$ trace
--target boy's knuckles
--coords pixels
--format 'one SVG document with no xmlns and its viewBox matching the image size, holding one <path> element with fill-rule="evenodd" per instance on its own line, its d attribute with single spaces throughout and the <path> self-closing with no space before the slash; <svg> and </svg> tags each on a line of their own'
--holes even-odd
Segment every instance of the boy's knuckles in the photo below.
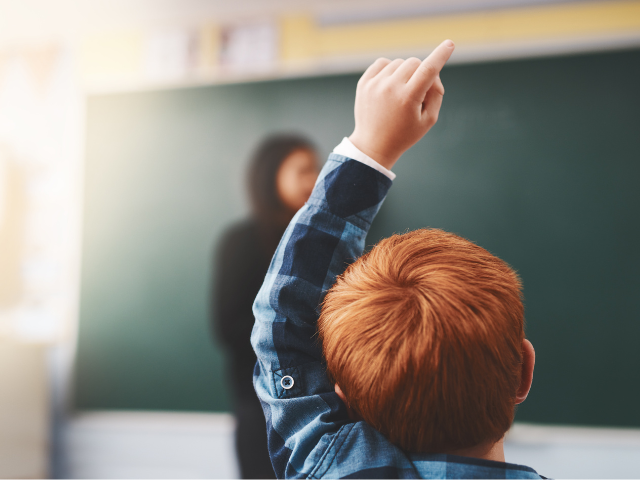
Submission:
<svg viewBox="0 0 640 480">
<path fill-rule="evenodd" d="M 387 76 L 392 74 L 401 66 L 404 61 L 405 60 L 399 59 L 394 59 L 393 61 L 388 64 L 385 68 L 385 70 L 384 75 Z"/>
<path fill-rule="evenodd" d="M 375 93 L 379 96 L 388 97 L 395 94 L 396 89 L 394 83 L 389 81 L 384 81 L 386 82 L 380 82 L 377 86 L 376 91 Z"/>
<path fill-rule="evenodd" d="M 415 69 L 416 68 L 421 64 L 421 60 L 416 57 L 411 57 L 407 59 L 406 58 L 405 63 L 411 66 L 415 65 Z"/>
</svg>

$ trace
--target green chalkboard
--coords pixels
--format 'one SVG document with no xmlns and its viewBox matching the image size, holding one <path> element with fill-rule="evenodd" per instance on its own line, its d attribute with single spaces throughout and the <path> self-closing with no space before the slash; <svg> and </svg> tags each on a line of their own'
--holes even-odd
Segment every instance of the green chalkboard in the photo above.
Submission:
<svg viewBox="0 0 640 480">
<path fill-rule="evenodd" d="M 569 424 L 640 426 L 640 360 L 636 346 L 640 338 L 640 186 L 640 51 L 622 52 L 447 67 L 442 75 L 447 91 L 439 123 L 395 168 L 398 178 L 369 235 L 369 244 L 388 234 L 426 226 L 439 227 L 468 237 L 506 260 L 521 273 L 525 288 L 527 331 L 538 353 L 532 394 L 518 412 L 517 420 Z M 79 409 L 154 409 L 219 411 L 229 409 L 223 356 L 209 336 L 207 308 L 212 249 L 226 226 L 247 213 L 243 178 L 248 156 L 259 138 L 272 131 L 298 131 L 315 138 L 323 156 L 354 128 L 352 109 L 357 74 L 91 97 L 88 102 L 82 285 L 75 399 Z"/>
</svg>

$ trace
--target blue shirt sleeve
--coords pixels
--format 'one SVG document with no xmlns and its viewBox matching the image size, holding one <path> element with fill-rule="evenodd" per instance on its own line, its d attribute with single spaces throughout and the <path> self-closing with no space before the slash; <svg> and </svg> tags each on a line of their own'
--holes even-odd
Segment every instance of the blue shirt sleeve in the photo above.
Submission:
<svg viewBox="0 0 640 480">
<path fill-rule="evenodd" d="M 331 154 L 319 177 L 309 201 L 294 217 L 280 242 L 253 308 L 255 319 L 251 340 L 258 359 L 254 373 L 254 385 L 265 414 L 271 460 L 278 478 L 316 476 L 326 461 L 327 452 L 341 439 L 340 430 L 350 428 L 350 421 L 344 405 L 334 391 L 334 387 L 327 375 L 317 334 L 317 322 L 324 295 L 347 266 L 362 254 L 368 230 L 392 183 L 388 177 L 363 163 L 337 154 Z"/>
</svg>

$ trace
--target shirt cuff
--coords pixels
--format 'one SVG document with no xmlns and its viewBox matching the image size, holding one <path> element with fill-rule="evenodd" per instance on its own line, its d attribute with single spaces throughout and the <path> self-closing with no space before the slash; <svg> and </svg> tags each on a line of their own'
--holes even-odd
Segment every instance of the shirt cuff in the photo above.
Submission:
<svg viewBox="0 0 640 480">
<path fill-rule="evenodd" d="M 396 179 L 396 174 L 389 170 L 361 151 L 356 147 L 353 144 L 347 137 L 344 137 L 341 143 L 333 149 L 333 153 L 353 159 L 362 163 L 378 171 L 386 176 L 391 180 Z"/>
</svg>

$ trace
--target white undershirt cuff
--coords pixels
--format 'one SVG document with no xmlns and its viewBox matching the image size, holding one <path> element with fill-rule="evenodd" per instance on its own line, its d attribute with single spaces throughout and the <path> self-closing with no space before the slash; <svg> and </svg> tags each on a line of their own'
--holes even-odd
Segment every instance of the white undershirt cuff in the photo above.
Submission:
<svg viewBox="0 0 640 480">
<path fill-rule="evenodd" d="M 350 158 L 365 164 L 374 169 L 387 176 L 390 180 L 394 180 L 396 178 L 396 174 L 389 170 L 361 151 L 346 137 L 344 137 L 341 143 L 333 149 L 333 153 L 335 153 Z"/>
</svg>

